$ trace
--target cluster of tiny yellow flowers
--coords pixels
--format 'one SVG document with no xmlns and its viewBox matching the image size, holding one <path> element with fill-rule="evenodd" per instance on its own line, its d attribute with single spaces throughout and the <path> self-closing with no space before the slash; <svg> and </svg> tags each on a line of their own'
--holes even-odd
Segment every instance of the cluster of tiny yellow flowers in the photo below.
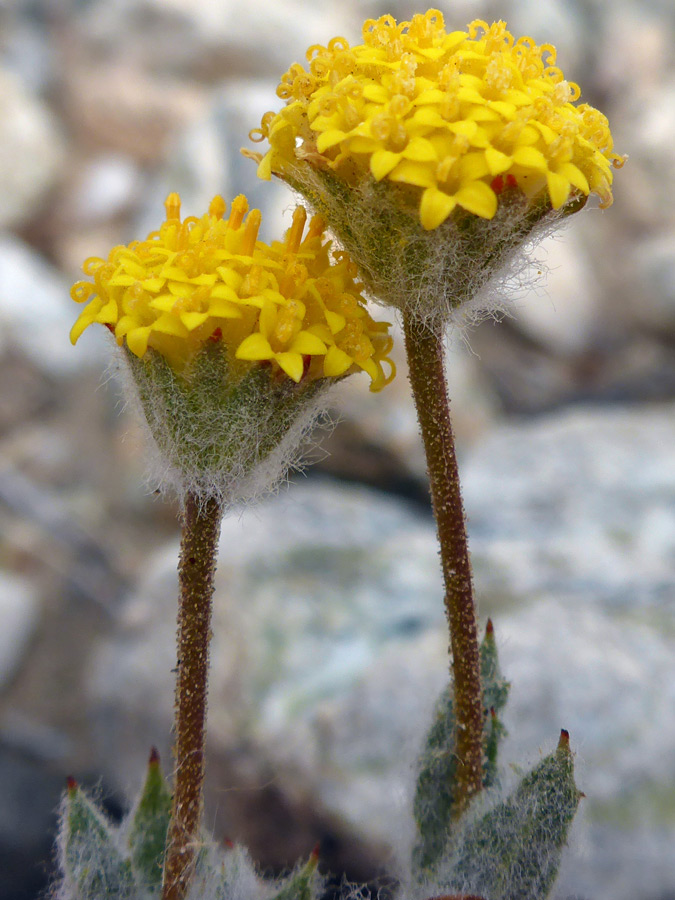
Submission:
<svg viewBox="0 0 675 900">
<path fill-rule="evenodd" d="M 336 378 L 361 369 L 371 377 L 371 390 L 379 390 L 393 378 L 393 365 L 388 358 L 392 343 L 387 324 L 375 322 L 367 312 L 354 265 L 345 253 L 333 252 L 324 235 L 325 222 L 318 216 L 313 217 L 305 234 L 306 212 L 299 206 L 284 240 L 268 245 L 257 239 L 261 218 L 259 210 L 249 211 L 244 195 L 233 200 L 228 218 L 223 198 L 216 196 L 206 216 L 180 219 L 180 197 L 174 193 L 166 200 L 166 221 L 145 240 L 114 248 L 107 259 L 89 258 L 82 268 L 94 280 L 76 282 L 70 293 L 76 302 L 88 302 L 70 333 L 73 344 L 91 323 L 102 323 L 139 358 L 150 348 L 162 354 L 179 373 L 207 341 L 222 341 L 241 368 L 264 362 L 281 378 L 287 376 L 294 381 Z M 388 363 L 391 372 L 385 376 L 383 363 Z"/>
<path fill-rule="evenodd" d="M 612 151 L 612 138 L 605 116 L 587 104 L 574 105 L 581 93 L 577 85 L 566 80 L 556 63 L 556 50 L 549 44 L 538 46 L 529 36 L 515 40 L 502 21 L 490 25 L 477 19 L 464 30 L 446 32 L 442 14 L 434 9 L 398 24 L 390 15 L 363 24 L 363 44 L 352 47 L 341 36 L 307 51 L 308 69 L 295 63 L 284 76 L 276 94 L 288 104 L 278 114 L 267 113 L 250 138 L 270 141 L 270 151 L 260 160 L 259 175 L 266 179 L 302 159 L 332 170 L 350 182 L 368 173 L 378 182 L 387 179 L 400 185 L 415 199 L 423 228 L 430 230 L 442 224 L 457 206 L 488 220 L 495 215 L 502 190 L 516 186 L 529 197 L 547 196 L 553 209 L 560 209 L 572 196 L 598 194 L 602 207 L 611 204 L 612 164 L 619 166 L 624 160 Z"/>
</svg>

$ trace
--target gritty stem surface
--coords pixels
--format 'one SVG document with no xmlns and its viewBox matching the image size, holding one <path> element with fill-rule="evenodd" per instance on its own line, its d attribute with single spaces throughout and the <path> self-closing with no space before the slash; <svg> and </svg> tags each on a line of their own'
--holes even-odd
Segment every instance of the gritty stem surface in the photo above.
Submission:
<svg viewBox="0 0 675 900">
<path fill-rule="evenodd" d="M 458 764 L 454 816 L 459 816 L 470 800 L 482 788 L 482 742 L 483 716 L 480 677 L 480 661 L 472 578 L 468 549 L 464 514 L 445 378 L 443 344 L 441 335 L 409 316 L 404 316 L 404 329 L 410 379 L 426 454 L 433 509 L 437 525 L 445 590 L 446 613 L 449 621 L 457 728 L 456 743 Z"/>
<path fill-rule="evenodd" d="M 214 573 L 222 512 L 216 500 L 199 501 L 189 493 L 186 499 L 179 566 L 180 593 L 178 619 L 178 651 L 175 726 L 175 781 L 171 821 L 167 842 L 162 900 L 182 900 L 186 895 L 200 833 L 204 768 L 204 745 L 207 698 L 208 658 Z"/>
</svg>

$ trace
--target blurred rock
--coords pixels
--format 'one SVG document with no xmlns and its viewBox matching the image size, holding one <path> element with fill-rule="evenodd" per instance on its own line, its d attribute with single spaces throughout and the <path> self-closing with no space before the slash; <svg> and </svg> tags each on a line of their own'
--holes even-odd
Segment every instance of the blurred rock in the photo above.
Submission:
<svg viewBox="0 0 675 900">
<path fill-rule="evenodd" d="M 215 78 L 266 74 L 278 78 L 296 59 L 304 59 L 304 53 L 311 44 L 327 40 L 349 27 L 350 19 L 342 6 L 320 7 L 305 0 L 287 0 L 280 4 L 271 4 L 265 0 L 253 0 L 244 5 L 228 0 L 214 3 L 209 0 L 126 0 L 112 4 L 100 0 L 91 4 L 79 21 L 80 26 L 98 52 L 116 50 L 123 46 L 127 57 L 156 72 Z"/>
<path fill-rule="evenodd" d="M 100 357 L 104 339 L 103 329 L 92 329 L 83 338 L 76 351 L 71 346 L 68 335 L 79 309 L 69 298 L 69 285 L 63 274 L 53 267 L 26 244 L 10 234 L 0 234 L 0 269 L 3 273 L 0 288 L 0 321 L 2 325 L 0 346 L 18 346 L 39 370 L 50 375 L 67 375 Z"/>
<path fill-rule="evenodd" d="M 675 550 L 674 416 L 672 407 L 570 413 L 532 423 L 495 428 L 466 456 L 464 487 L 481 612 L 495 617 L 507 677 L 514 681 L 508 723 L 513 738 L 503 762 L 530 760 L 565 727 L 572 732 L 590 825 L 581 829 L 587 852 L 573 854 L 560 890 L 582 891 L 598 900 L 634 900 L 637 874 L 663 828 L 675 841 L 675 815 L 658 798 L 670 789 L 675 758 L 675 730 L 668 725 L 675 671 L 672 575 Z M 307 832 L 307 808 L 343 841 L 349 832 L 381 862 L 384 843 L 405 841 L 412 761 L 429 711 L 445 679 L 447 641 L 433 525 L 395 503 L 362 490 L 339 488 L 315 480 L 225 523 L 217 581 L 209 727 L 209 797 L 216 798 L 215 825 L 230 836 L 244 835 L 263 857 L 266 843 L 251 821 L 253 802 L 271 778 L 288 811 L 282 843 L 289 849 L 294 829 Z M 116 637 L 93 650 L 90 695 L 99 725 L 104 773 L 122 786 L 140 769 L 148 744 L 166 741 L 171 721 L 176 545 L 154 559 L 146 581 L 129 605 Z M 675 863 L 664 853 L 654 883 L 675 889 Z M 619 885 L 625 858 L 632 861 Z M 258 804 L 263 823 L 270 810 Z M 613 866 L 615 880 L 602 882 Z"/>
<path fill-rule="evenodd" d="M 263 113 L 269 109 L 274 97 L 273 85 L 270 81 L 246 80 L 236 84 L 227 84 L 209 94 L 208 107 L 176 139 L 164 165 L 145 190 L 142 207 L 135 226 L 135 233 L 145 234 L 157 227 L 158 215 L 163 213 L 163 202 L 170 191 L 180 192 L 184 214 L 202 215 L 215 194 L 222 194 L 228 203 L 241 192 L 249 199 L 251 208 L 261 208 L 263 219 L 260 234 L 263 240 L 279 239 L 285 228 L 290 226 L 290 215 L 282 220 L 282 213 L 296 206 L 294 195 L 276 179 L 271 182 L 263 182 L 257 178 L 255 162 L 242 156 L 239 148 L 255 149 L 256 145 L 248 139 L 248 132 L 259 125 Z"/>
<path fill-rule="evenodd" d="M 106 221 L 136 207 L 143 188 L 141 172 L 132 159 L 120 154 L 102 154 L 89 161 L 78 174 L 77 183 L 72 193 L 70 216 L 80 226 L 89 226 Z"/>
<path fill-rule="evenodd" d="M 481 588 L 494 601 L 518 603 L 542 590 L 553 595 L 592 599 L 594 605 L 604 607 L 614 615 L 671 616 L 675 610 L 673 563 L 675 556 L 675 481 L 674 477 L 675 417 L 672 405 L 569 412 L 531 422 L 506 425 L 486 436 L 467 459 L 461 475 L 472 537 L 472 557 Z"/>
<path fill-rule="evenodd" d="M 513 685 L 504 720 L 510 735 L 504 747 L 504 759 L 535 762 L 533 751 L 548 752 L 561 727 L 569 729 L 575 757 L 577 783 L 585 793 L 554 896 L 617 900 L 670 897 L 675 889 L 675 860 L 667 848 L 675 841 L 675 728 L 671 727 L 675 696 L 675 633 L 672 616 L 662 609 L 645 618 L 633 612 L 614 618 L 589 604 L 592 592 L 581 598 L 560 592 L 542 593 L 526 610 L 499 618 L 497 628 L 503 667 Z M 655 623 L 670 619 L 670 627 L 662 628 Z"/>
<path fill-rule="evenodd" d="M 62 168 L 65 158 L 64 146 L 57 123 L 45 105 L 25 90 L 19 80 L 7 70 L 0 68 L 0 194 L 2 201 L 0 208 L 0 229 L 22 225 L 33 215 L 46 192 L 54 183 Z"/>
<path fill-rule="evenodd" d="M 40 606 L 36 591 L 28 580 L 5 572 L 0 572 L 0 690 L 10 681 L 24 657 L 25 652 L 39 620 Z"/>
<path fill-rule="evenodd" d="M 396 310 L 373 305 L 372 314 L 376 319 L 393 323 L 394 347 L 392 353 L 397 372 L 396 379 L 380 393 L 370 393 L 362 376 L 349 378 L 335 390 L 335 418 L 340 425 L 322 441 L 317 455 L 317 466 L 320 471 L 348 480 L 357 481 L 428 504 L 428 491 L 426 483 L 426 462 L 415 409 L 408 380 L 404 341 Z M 455 435 L 461 454 L 494 424 L 500 414 L 499 403 L 482 369 L 480 359 L 470 351 L 472 336 L 469 332 L 465 337 L 457 334 L 449 336 L 446 367 Z"/>
<path fill-rule="evenodd" d="M 128 156 L 141 163 L 156 163 L 164 158 L 175 132 L 198 116 L 204 107 L 204 90 L 202 86 L 167 77 L 156 77 L 126 58 L 107 60 L 92 57 L 91 47 L 77 47 L 66 61 L 62 101 L 65 118 L 78 143 L 89 150 L 114 152 Z"/>
<path fill-rule="evenodd" d="M 595 345 L 600 309 L 600 288 L 597 274 L 587 249 L 589 242 L 582 230 L 573 219 L 569 227 L 547 239 L 533 252 L 540 274 L 532 266 L 530 283 L 528 274 L 524 274 L 525 288 L 510 299 L 508 307 L 514 318 L 514 326 L 543 348 L 557 355 L 567 356 L 582 353 Z"/>
<path fill-rule="evenodd" d="M 660 335 L 671 338 L 675 333 L 675 230 L 661 236 L 659 235 L 638 244 L 634 249 L 631 260 L 636 284 L 640 284 L 640 291 L 632 295 L 632 312 L 637 320 Z"/>
</svg>

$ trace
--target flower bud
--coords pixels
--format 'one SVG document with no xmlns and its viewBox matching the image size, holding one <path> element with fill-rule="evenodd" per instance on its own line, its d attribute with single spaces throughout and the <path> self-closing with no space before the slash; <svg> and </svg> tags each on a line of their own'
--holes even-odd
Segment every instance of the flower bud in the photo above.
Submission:
<svg viewBox="0 0 675 900">
<path fill-rule="evenodd" d="M 461 306 L 473 302 L 484 285 L 541 224 L 581 208 L 591 192 L 599 196 L 603 208 L 611 203 L 612 166 L 624 162 L 614 151 L 606 117 L 586 104 L 576 104 L 581 90 L 556 67 L 556 50 L 524 36 L 515 41 L 503 22 L 472 21 L 467 30 L 446 31 L 442 14 L 434 9 L 398 24 L 391 15 L 364 23 L 362 44 L 352 47 L 341 36 L 307 51 L 307 69 L 296 63 L 283 77 L 276 94 L 288 104 L 278 114 L 267 113 L 250 138 L 270 142 L 266 155 L 247 153 L 257 159 L 260 178 L 280 175 L 321 213 L 355 261 L 368 288 L 382 300 L 425 319 L 448 320 Z"/>
<path fill-rule="evenodd" d="M 394 377 L 388 354 L 392 345 L 387 324 L 375 322 L 367 311 L 353 263 L 344 252 L 333 252 L 325 237 L 323 220 L 315 215 L 306 230 L 306 211 L 298 206 L 285 239 L 268 245 L 257 239 L 261 218 L 259 210 L 250 211 L 243 195 L 233 200 L 228 218 L 223 198 L 215 197 L 206 216 L 181 220 L 179 195 L 171 193 L 166 202 L 166 221 L 145 240 L 114 248 L 107 259 L 87 259 L 83 271 L 94 280 L 75 283 L 70 295 L 86 305 L 70 333 L 73 344 L 93 321 L 107 326 L 123 351 L 142 410 L 160 452 L 165 484 L 182 494 L 186 489 L 201 497 L 215 496 L 225 504 L 265 491 L 294 461 L 299 442 L 322 408 L 327 387 L 353 372 L 365 371 L 371 379 L 371 390 L 378 391 Z"/>
</svg>

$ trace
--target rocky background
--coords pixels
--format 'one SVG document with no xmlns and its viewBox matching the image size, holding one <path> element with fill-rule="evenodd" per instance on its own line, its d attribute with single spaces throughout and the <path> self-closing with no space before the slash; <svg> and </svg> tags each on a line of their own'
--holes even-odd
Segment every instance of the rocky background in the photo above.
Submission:
<svg viewBox="0 0 675 900">
<path fill-rule="evenodd" d="M 369 0 L 324 4 L 298 0 L 0 0 L 0 628 L 0 898 L 33 900 L 49 881 L 57 801 L 68 773 L 97 791 L 115 813 L 140 783 L 149 746 L 157 744 L 169 766 L 174 654 L 176 513 L 143 485 L 144 458 L 139 429 L 121 405 L 104 334 L 87 333 L 74 350 L 67 335 L 77 312 L 67 293 L 83 259 L 156 227 L 167 191 L 180 190 L 186 213 L 201 213 L 214 193 L 246 193 L 272 223 L 293 205 L 287 192 L 255 182 L 255 167 L 237 153 L 274 98 L 277 77 L 311 45 L 340 33 L 357 41 L 362 19 L 388 12 L 404 18 L 416 10 L 410 3 Z M 494 618 L 506 675 L 513 681 L 504 761 L 532 762 L 569 728 L 585 798 L 556 895 L 591 900 L 664 900 L 675 897 L 675 54 L 675 7 L 670 0 L 503 0 L 456 0 L 443 6 L 449 24 L 505 17 L 513 31 L 557 44 L 562 68 L 610 118 L 618 149 L 631 157 L 617 179 L 612 211 L 587 210 L 540 250 L 532 281 L 515 292 L 512 317 L 453 338 L 449 364 L 481 616 Z M 208 824 L 219 835 L 245 841 L 263 866 L 278 871 L 320 842 L 326 868 L 385 885 L 391 847 L 406 841 L 413 756 L 447 667 L 440 581 L 422 456 L 401 358 L 399 379 L 377 397 L 356 377 L 335 393 L 335 409 L 342 419 L 309 469 L 277 497 L 224 525 L 218 581 L 209 728 Z"/>
</svg>

